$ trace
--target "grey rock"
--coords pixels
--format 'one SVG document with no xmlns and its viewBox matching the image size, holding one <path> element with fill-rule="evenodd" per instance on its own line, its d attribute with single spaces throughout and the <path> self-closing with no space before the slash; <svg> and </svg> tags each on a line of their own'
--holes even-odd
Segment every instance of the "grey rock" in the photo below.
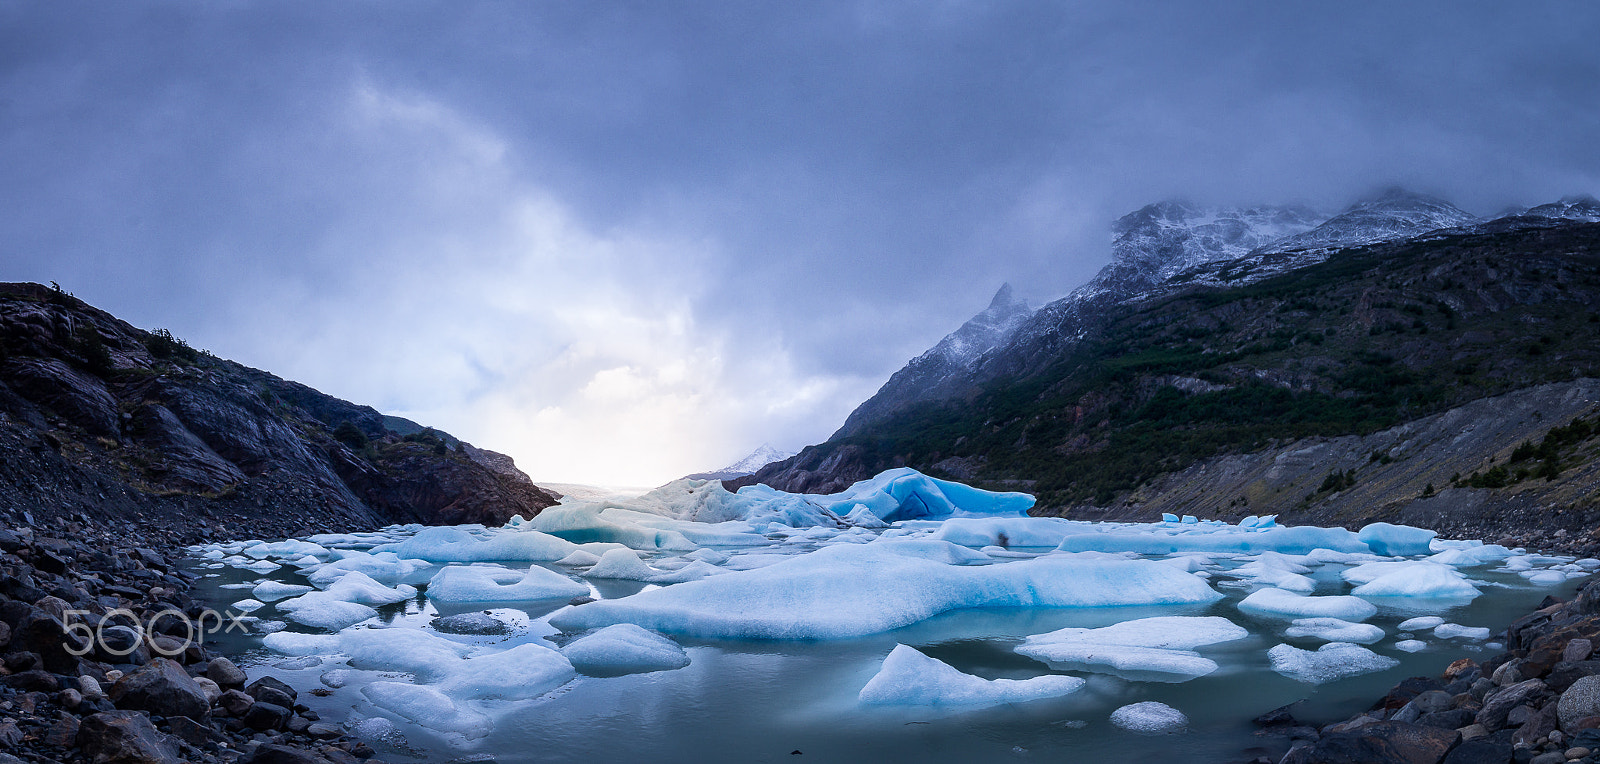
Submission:
<svg viewBox="0 0 1600 764">
<path fill-rule="evenodd" d="M 1591 640 L 1584 638 L 1574 638 L 1569 641 L 1563 650 L 1561 660 L 1568 662 L 1575 662 L 1587 660 L 1593 652 L 1593 646 Z"/>
<path fill-rule="evenodd" d="M 219 657 L 210 661 L 207 665 L 205 675 L 223 689 L 235 689 L 242 688 L 247 680 L 247 674 L 226 657 Z"/>
<path fill-rule="evenodd" d="M 1490 730 L 1496 730 L 1506 726 L 1506 718 L 1511 710 L 1546 688 L 1540 679 L 1528 679 L 1506 687 L 1501 688 L 1485 698 L 1484 705 L 1475 717 L 1475 722 Z"/>
<path fill-rule="evenodd" d="M 203 689 L 174 661 L 164 658 L 156 658 L 138 670 L 119 679 L 110 689 L 109 696 L 119 709 L 143 710 L 166 716 L 185 716 L 198 720 L 208 715 L 210 706 Z"/>
<path fill-rule="evenodd" d="M 510 633 L 510 627 L 504 622 L 485 612 L 470 612 L 444 617 L 435 618 L 431 623 L 434 629 L 443 633 L 473 635 L 502 635 Z"/>
<path fill-rule="evenodd" d="M 96 764 L 177 764 L 179 760 L 177 747 L 172 740 L 155 729 L 146 715 L 133 711 L 113 711 L 93 714 L 82 721 L 77 740 L 84 752 Z"/>
<path fill-rule="evenodd" d="M 291 709 L 272 703 L 258 700 L 245 713 L 242 718 L 243 722 L 252 729 L 263 731 L 282 729 L 291 717 Z"/>
<path fill-rule="evenodd" d="M 1430 690 L 1420 694 L 1410 702 L 1416 705 L 1419 711 L 1424 714 L 1448 710 L 1455 707 L 1455 703 L 1451 694 L 1440 690 Z"/>
<path fill-rule="evenodd" d="M 1534 756 L 1531 760 L 1529 764 L 1563 764 L 1567 761 L 1563 751 L 1551 751 Z"/>
<path fill-rule="evenodd" d="M 288 685 L 272 677 L 262 677 L 245 688 L 244 692 L 259 702 L 267 702 L 287 708 L 292 708 L 297 695 L 296 691 Z"/>
<path fill-rule="evenodd" d="M 254 698 L 239 690 L 227 690 L 222 693 L 218 700 L 216 705 L 230 716 L 242 716 L 255 702 Z"/>
<path fill-rule="evenodd" d="M 1561 696 L 1557 705 L 1560 728 L 1571 731 L 1577 722 L 1586 717 L 1600 714 L 1600 676 L 1585 676 L 1575 681 Z"/>
</svg>

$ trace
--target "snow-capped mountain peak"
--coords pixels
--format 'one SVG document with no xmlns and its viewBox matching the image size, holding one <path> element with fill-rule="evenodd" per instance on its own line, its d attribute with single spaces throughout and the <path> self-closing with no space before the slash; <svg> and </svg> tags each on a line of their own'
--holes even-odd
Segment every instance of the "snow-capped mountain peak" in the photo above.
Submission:
<svg viewBox="0 0 1600 764">
<path fill-rule="evenodd" d="M 763 443 L 750 454 L 736 462 L 718 471 L 728 473 L 750 474 L 773 462 L 782 460 L 794 455 L 794 452 L 788 452 L 775 448 L 769 444 Z"/>
<path fill-rule="evenodd" d="M 1416 236 L 1430 231 L 1464 225 L 1477 221 L 1476 217 L 1441 199 L 1393 187 L 1377 197 L 1360 202 L 1309 231 L 1273 241 L 1255 249 L 1255 253 L 1336 249 L 1390 241 Z"/>
<path fill-rule="evenodd" d="M 1556 202 L 1536 206 L 1521 214 L 1526 216 L 1551 218 L 1593 222 L 1600 222 L 1600 200 L 1588 195 L 1566 197 Z"/>
</svg>

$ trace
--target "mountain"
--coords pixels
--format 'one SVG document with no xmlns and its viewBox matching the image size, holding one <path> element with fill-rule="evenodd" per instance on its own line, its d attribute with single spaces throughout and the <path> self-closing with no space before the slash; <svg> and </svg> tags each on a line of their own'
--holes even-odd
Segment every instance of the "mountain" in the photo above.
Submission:
<svg viewBox="0 0 1600 764">
<path fill-rule="evenodd" d="M 0 509 L 27 522 L 34 515 L 103 521 L 125 520 L 168 528 L 181 538 L 272 536 L 343 529 L 367 529 L 395 522 L 504 524 L 512 515 L 532 516 L 558 499 L 532 483 L 507 456 L 483 450 L 426 427 L 403 433 L 390 429 L 380 412 L 194 349 L 165 331 L 142 331 L 61 291 L 35 284 L 0 284 L 0 454 Z"/>
<path fill-rule="evenodd" d="M 1536 206 L 1522 213 L 1523 216 L 1541 217 L 1589 222 L 1600 222 L 1600 200 L 1588 195 L 1565 197 L 1557 202 Z"/>
<path fill-rule="evenodd" d="M 1443 200 L 1395 188 L 1375 198 L 1360 202 L 1309 231 L 1275 240 L 1258 248 L 1256 252 L 1287 252 L 1307 250 L 1332 250 L 1411 238 L 1431 231 L 1464 225 L 1477 220 L 1476 216 L 1466 212 Z"/>
<path fill-rule="evenodd" d="M 952 382 L 960 381 L 987 352 L 1008 340 L 1033 312 L 1026 301 L 1015 297 L 1010 284 L 1002 284 L 988 306 L 923 354 L 913 359 L 884 385 L 877 394 L 857 408 L 833 437 L 843 437 L 858 431 L 869 423 L 896 411 L 908 402 L 946 397 Z"/>
<path fill-rule="evenodd" d="M 832 440 L 857 434 L 897 412 L 920 402 L 957 399 L 986 379 L 1012 374 L 1038 356 L 1052 354 L 1074 339 L 1085 318 L 1161 284 L 1175 274 L 1214 261 L 1236 258 L 1268 242 L 1312 229 L 1327 216 L 1302 206 L 1262 206 L 1239 208 L 1202 207 L 1178 200 L 1151 204 L 1114 222 L 1111 262 L 1083 287 L 1035 312 L 1014 297 L 1009 284 L 1003 286 L 986 309 L 894 375 L 873 397 L 854 410 Z"/>
<path fill-rule="evenodd" d="M 1228 508 L 1345 523 L 1403 509 L 1429 489 L 1480 508 L 1487 524 L 1516 500 L 1542 511 L 1563 498 L 1598 495 L 1589 425 L 1592 379 L 1600 375 L 1600 224 L 1523 216 L 1487 224 L 1421 196 L 1389 193 L 1315 227 L 1204 267 L 1222 273 L 1276 251 L 1282 242 L 1383 241 L 1325 250 L 1293 268 L 1210 282 L 1184 281 L 1186 270 L 1158 287 L 1122 300 L 1062 300 L 1035 313 L 1005 346 L 990 351 L 960 397 L 912 402 L 861 431 L 814 446 L 747 479 L 790 490 L 839 487 L 888 467 L 906 465 L 990 487 L 1034 491 L 1044 512 L 1094 517 L 1216 499 L 1193 486 L 1231 486 L 1224 478 L 1257 463 L 1274 475 Z M 1478 417 L 1515 408 L 1534 411 L 1518 428 L 1478 425 L 1530 443 L 1513 462 L 1516 443 L 1494 438 L 1443 439 L 1425 459 L 1409 458 L 1402 481 L 1390 461 L 1407 452 L 1404 433 L 1440 415 L 1460 427 Z M 1372 438 L 1383 432 L 1400 433 L 1364 443 L 1388 443 L 1369 466 L 1313 456 L 1331 439 Z M 1418 492 L 1363 506 L 1337 499 L 1381 465 L 1387 486 L 1415 486 Z M 1545 391 L 1531 407 L 1511 402 L 1537 388 Z M 1414 235 L 1396 234 L 1399 218 L 1412 220 Z M 1529 455 L 1550 442 L 1547 459 Z"/>
<path fill-rule="evenodd" d="M 768 444 L 764 443 L 750 454 L 732 464 L 715 471 L 687 475 L 685 478 L 707 480 L 730 480 L 753 474 L 767 465 L 791 457 L 794 453 L 777 449 Z"/>
</svg>

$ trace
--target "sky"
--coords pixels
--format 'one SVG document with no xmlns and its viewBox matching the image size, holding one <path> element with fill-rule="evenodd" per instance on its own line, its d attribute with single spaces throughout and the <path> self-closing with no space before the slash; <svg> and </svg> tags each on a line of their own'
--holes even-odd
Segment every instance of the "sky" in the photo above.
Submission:
<svg viewBox="0 0 1600 764">
<path fill-rule="evenodd" d="M 142 328 L 167 328 L 193 345 L 511 455 L 536 480 L 646 486 L 731 463 L 764 442 L 790 450 L 824 440 L 895 371 L 982 308 L 1005 281 L 1036 304 L 1067 294 L 1108 260 L 1110 221 L 1148 203 L 1176 197 L 1209 204 L 1307 203 L 1334 211 L 1393 184 L 1441 196 L 1479 215 L 1600 190 L 1600 6 L 1586 2 L 939 2 L 244 2 L 0 2 L 0 280 L 52 282 Z"/>
</svg>

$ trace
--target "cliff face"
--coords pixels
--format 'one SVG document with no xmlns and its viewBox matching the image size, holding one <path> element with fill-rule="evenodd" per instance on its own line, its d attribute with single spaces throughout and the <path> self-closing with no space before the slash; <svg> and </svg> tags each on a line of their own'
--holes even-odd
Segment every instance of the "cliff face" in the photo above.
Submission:
<svg viewBox="0 0 1600 764">
<path fill-rule="evenodd" d="M 372 527 L 395 522 L 503 524 L 513 515 L 531 516 L 558 500 L 515 469 L 509 458 L 426 432 L 403 436 L 387 429 L 378 411 L 328 396 L 308 387 L 195 350 L 165 332 L 145 333 L 58 290 L 32 284 L 0 285 L 0 511 L 87 520 L 123 518 L 189 535 L 280 535 L 294 531 Z"/>
</svg>

